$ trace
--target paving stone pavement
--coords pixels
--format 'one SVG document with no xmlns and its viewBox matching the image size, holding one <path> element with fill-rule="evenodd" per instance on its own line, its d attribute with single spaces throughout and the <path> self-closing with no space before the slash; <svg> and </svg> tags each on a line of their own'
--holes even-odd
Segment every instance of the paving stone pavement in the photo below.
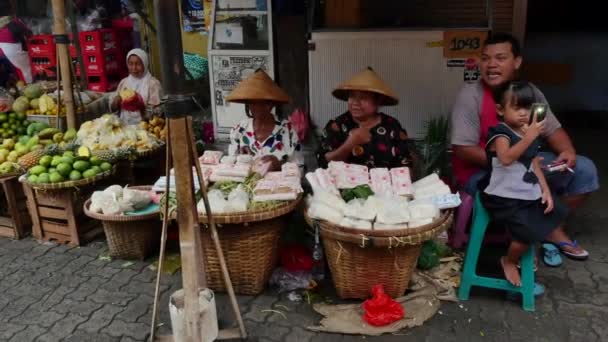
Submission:
<svg viewBox="0 0 608 342">
<path fill-rule="evenodd" d="M 604 208 L 608 198 L 608 191 L 602 189 L 569 222 L 569 228 L 575 236 L 592 254 L 588 262 L 565 261 L 561 268 L 547 268 L 541 264 L 537 277 L 547 288 L 546 294 L 536 300 L 537 310 L 533 313 L 525 313 L 517 302 L 506 300 L 502 292 L 475 289 L 469 301 L 461 303 L 442 303 L 441 312 L 422 326 L 391 335 L 367 337 L 314 333 L 305 328 L 317 324 L 320 318 L 307 303 L 292 303 L 284 295 L 270 289 L 258 297 L 239 296 L 238 300 L 251 341 L 442 341 L 608 341 L 608 218 Z M 31 341 L 110 341 L 114 342 L 145 341 L 148 336 L 151 317 L 155 274 L 148 267 L 151 261 L 128 263 L 122 260 L 106 261 L 98 257 L 105 253 L 106 245 L 102 240 L 77 248 L 40 243 L 30 238 L 18 241 L 0 238 L 0 341 L 26 342 Z M 163 276 L 159 333 L 169 333 L 170 323 L 167 306 L 169 295 L 181 287 L 181 275 L 178 271 L 174 276 Z M 220 326 L 225 327 L 233 324 L 232 314 L 225 294 L 217 294 L 217 306 Z M 608 158 L 596 159 L 605 186 L 607 178 Z M 592 142 L 600 138 L 592 135 L 585 138 Z M 592 150 L 582 152 L 593 155 Z"/>
</svg>

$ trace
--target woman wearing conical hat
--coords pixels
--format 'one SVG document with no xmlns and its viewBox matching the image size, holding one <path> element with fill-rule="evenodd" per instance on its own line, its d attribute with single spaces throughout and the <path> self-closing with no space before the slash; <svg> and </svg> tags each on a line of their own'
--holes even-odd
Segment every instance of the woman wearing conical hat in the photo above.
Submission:
<svg viewBox="0 0 608 342">
<path fill-rule="evenodd" d="M 231 130 L 230 138 L 229 155 L 249 154 L 256 158 L 260 158 L 271 163 L 271 170 L 279 170 L 283 162 L 290 161 L 298 162 L 301 148 L 296 131 L 291 126 L 287 120 L 278 120 L 271 112 L 276 105 L 290 102 L 289 96 L 279 87 L 274 82 L 263 70 L 258 69 L 255 73 L 243 81 L 226 97 L 227 101 L 245 104 L 248 118 L 242 121 Z"/>
<path fill-rule="evenodd" d="M 367 68 L 336 88 L 332 93 L 334 97 L 347 102 L 348 111 L 334 119 L 329 121 L 325 127 L 320 147 L 317 153 L 318 162 L 321 167 L 325 167 L 329 161 L 343 161 L 349 163 L 365 165 L 371 168 L 377 167 L 390 168 L 404 166 L 411 166 L 412 158 L 409 139 L 407 133 L 401 126 L 398 120 L 379 111 L 379 106 L 392 106 L 397 104 L 399 100 L 393 91 L 371 68 Z"/>
</svg>

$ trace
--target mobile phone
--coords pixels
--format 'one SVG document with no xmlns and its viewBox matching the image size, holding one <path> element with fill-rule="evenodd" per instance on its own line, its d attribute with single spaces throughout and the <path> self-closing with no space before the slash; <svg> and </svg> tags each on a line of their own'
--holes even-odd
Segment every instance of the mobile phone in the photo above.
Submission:
<svg viewBox="0 0 608 342">
<path fill-rule="evenodd" d="M 537 122 L 539 122 L 545 119 L 548 108 L 547 104 L 543 103 L 533 103 L 531 107 L 530 112 L 529 124 L 533 124 L 532 123 L 535 113 L 537 118 Z"/>
</svg>

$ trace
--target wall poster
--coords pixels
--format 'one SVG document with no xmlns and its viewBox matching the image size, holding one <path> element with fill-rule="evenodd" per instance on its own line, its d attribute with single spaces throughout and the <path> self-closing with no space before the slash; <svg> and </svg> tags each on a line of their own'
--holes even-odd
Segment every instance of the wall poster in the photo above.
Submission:
<svg viewBox="0 0 608 342">
<path fill-rule="evenodd" d="M 215 102 L 216 122 L 216 126 L 219 132 L 227 132 L 235 125 L 246 117 L 244 109 L 244 105 L 225 101 L 225 97 L 238 85 L 238 83 L 252 74 L 259 68 L 263 69 L 271 75 L 269 63 L 269 56 L 254 56 L 250 55 L 246 56 L 224 56 L 212 55 L 211 59 L 213 74 L 214 92 L 212 100 Z"/>
<path fill-rule="evenodd" d="M 181 0 L 182 17 L 183 25 L 183 30 L 187 32 L 199 32 L 201 31 L 206 32 L 207 28 L 205 24 L 207 19 L 203 2 L 208 2 L 201 0 Z M 207 7 L 208 7 L 209 3 L 206 3 Z"/>
</svg>

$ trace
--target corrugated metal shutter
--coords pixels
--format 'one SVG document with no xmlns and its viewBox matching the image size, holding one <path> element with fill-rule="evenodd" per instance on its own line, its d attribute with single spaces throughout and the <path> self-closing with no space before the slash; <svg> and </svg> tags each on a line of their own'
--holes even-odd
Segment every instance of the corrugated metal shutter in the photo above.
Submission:
<svg viewBox="0 0 608 342">
<path fill-rule="evenodd" d="M 325 10 L 326 26 L 331 28 L 348 27 L 477 27 L 486 27 L 488 24 L 486 0 L 412 0 L 406 1 L 384 0 L 326 0 Z M 513 12 L 513 0 L 494 0 L 494 26 L 497 31 L 511 32 Z"/>
<path fill-rule="evenodd" d="M 507 32 L 511 32 L 512 28 L 513 12 L 513 0 L 495 0 L 494 9 L 494 31 Z"/>
<path fill-rule="evenodd" d="M 459 68 L 447 68 L 442 48 L 427 47 L 427 42 L 440 41 L 443 37 L 443 31 L 399 31 L 395 32 L 361 32 L 357 33 L 339 32 L 312 33 L 311 41 L 316 45 L 315 50 L 309 52 L 310 115 L 313 123 L 318 129 L 322 129 L 327 122 L 347 110 L 347 104 L 333 97 L 331 93 L 335 87 L 369 65 L 390 85 L 400 98 L 400 103 L 396 106 L 380 108 L 382 111 L 397 118 L 412 137 L 420 137 L 426 121 L 430 118 L 449 114 L 455 97 L 463 83 L 463 70 Z"/>
</svg>

